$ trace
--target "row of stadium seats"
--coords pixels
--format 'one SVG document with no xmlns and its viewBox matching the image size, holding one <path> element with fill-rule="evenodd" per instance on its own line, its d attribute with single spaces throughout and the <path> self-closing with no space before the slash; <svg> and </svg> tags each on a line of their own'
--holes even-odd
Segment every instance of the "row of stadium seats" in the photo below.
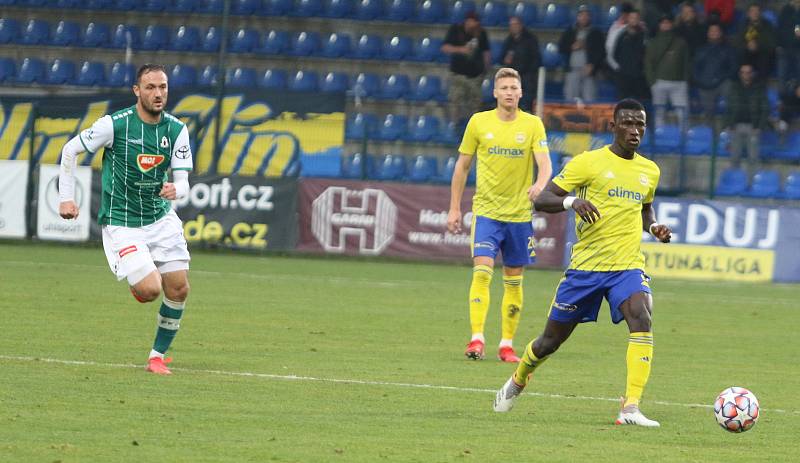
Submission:
<svg viewBox="0 0 800 463">
<path fill-rule="evenodd" d="M 335 177 L 355 179 L 391 180 L 398 181 L 446 183 L 451 180 L 457 157 L 453 156 L 445 158 L 420 155 L 410 157 L 390 154 L 380 156 L 356 153 L 351 155 L 317 155 L 305 156 L 302 162 L 301 175 L 308 177 Z M 473 168 L 468 176 L 468 185 L 474 185 L 475 179 L 475 169 L 473 163 Z"/>
<path fill-rule="evenodd" d="M 520 17 L 527 26 L 541 28 L 561 29 L 573 22 L 577 11 L 577 5 L 551 3 L 543 4 L 540 9 L 535 3 L 521 2 L 510 4 L 501 0 L 487 0 L 479 5 L 473 0 L 425 0 L 420 3 L 415 0 L 231 0 L 230 14 L 246 16 L 276 16 L 342 18 L 373 21 L 378 20 L 425 23 L 460 23 L 467 12 L 474 11 L 480 14 L 485 26 L 505 26 L 511 14 Z M 49 8 L 129 11 L 136 10 L 152 13 L 190 13 L 221 14 L 225 0 L 0 0 L 0 6 L 40 7 Z M 616 6 L 605 8 L 598 4 L 590 4 L 591 11 L 596 23 L 607 27 L 617 18 L 619 12 Z"/>
<path fill-rule="evenodd" d="M 105 63 L 94 61 L 86 61 L 79 65 L 72 61 L 63 59 L 56 59 L 47 65 L 39 58 L 24 58 L 17 71 L 15 60 L 8 58 L 0 58 L 0 83 L 61 85 L 100 86 L 121 87 L 131 85 L 135 77 L 135 71 L 134 66 L 119 62 L 112 63 L 107 75 Z"/>
<path fill-rule="evenodd" d="M 795 171 L 788 174 L 784 180 L 782 189 L 780 172 L 772 170 L 759 170 L 752 176 L 752 182 L 748 181 L 748 175 L 743 169 L 735 168 L 728 168 L 721 173 L 715 192 L 719 196 L 741 196 L 757 198 L 786 199 L 800 200 L 800 171 Z"/>
</svg>

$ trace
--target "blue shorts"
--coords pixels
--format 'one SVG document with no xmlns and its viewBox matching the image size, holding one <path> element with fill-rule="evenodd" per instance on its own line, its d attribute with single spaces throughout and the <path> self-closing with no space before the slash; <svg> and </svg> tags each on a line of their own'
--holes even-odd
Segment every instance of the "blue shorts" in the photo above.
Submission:
<svg viewBox="0 0 800 463">
<path fill-rule="evenodd" d="M 534 237 L 532 222 L 504 222 L 495 220 L 482 216 L 475 216 L 472 225 L 472 257 L 485 256 L 495 259 L 498 252 L 502 252 L 503 266 L 514 267 L 522 267 L 535 262 Z"/>
<path fill-rule="evenodd" d="M 549 313 L 549 319 L 561 322 L 582 322 L 596 321 L 601 303 L 604 297 L 608 300 L 611 311 L 612 322 L 616 324 L 624 319 L 620 306 L 634 294 L 640 292 L 651 293 L 649 282 L 650 278 L 640 269 L 634 270 L 597 272 L 574 270 L 567 270 L 557 288 Z"/>
</svg>

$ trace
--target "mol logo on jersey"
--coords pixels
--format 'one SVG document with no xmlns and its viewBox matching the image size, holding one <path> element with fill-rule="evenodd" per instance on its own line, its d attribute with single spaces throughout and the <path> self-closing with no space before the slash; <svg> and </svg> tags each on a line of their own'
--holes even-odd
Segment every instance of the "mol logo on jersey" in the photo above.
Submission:
<svg viewBox="0 0 800 463">
<path fill-rule="evenodd" d="M 165 159 L 165 155 L 149 154 L 143 154 L 145 153 L 137 155 L 137 165 L 139 169 L 143 172 L 147 172 L 151 170 L 162 163 Z"/>
</svg>

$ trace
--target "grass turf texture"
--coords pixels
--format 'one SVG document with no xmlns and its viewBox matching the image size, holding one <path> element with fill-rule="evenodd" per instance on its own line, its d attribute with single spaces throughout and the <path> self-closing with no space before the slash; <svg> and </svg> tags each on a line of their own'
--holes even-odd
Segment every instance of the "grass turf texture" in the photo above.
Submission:
<svg viewBox="0 0 800 463">
<path fill-rule="evenodd" d="M 183 323 L 172 349 L 174 374 L 168 378 L 145 373 L 143 366 L 154 336 L 157 304 L 138 304 L 109 271 L 101 249 L 0 242 L 0 311 L 3 315 L 0 353 L 0 461 L 286 461 L 312 462 L 321 461 L 567 461 L 797 461 L 798 443 L 794 423 L 800 419 L 800 402 L 794 401 L 800 378 L 797 360 L 797 286 L 694 282 L 660 279 L 652 282 L 655 299 L 655 351 L 653 371 L 641 406 L 647 415 L 662 422 L 660 430 L 613 426 L 619 395 L 624 392 L 627 328 L 612 325 L 604 307 L 599 323 L 580 325 L 570 340 L 544 366 L 512 412 L 498 415 L 490 410 L 494 393 L 514 369 L 496 360 L 502 280 L 494 277 L 487 329 L 487 360 L 475 363 L 462 357 L 469 326 L 466 300 L 471 268 L 464 266 L 374 262 L 357 260 L 194 253 L 190 277 L 192 288 Z M 716 425 L 710 405 L 719 392 L 732 385 L 750 388 L 761 401 L 762 417 L 753 430 L 741 435 L 728 434 Z M 525 308 L 517 338 L 517 351 L 541 330 L 559 272 L 530 270 L 525 277 Z"/>
</svg>

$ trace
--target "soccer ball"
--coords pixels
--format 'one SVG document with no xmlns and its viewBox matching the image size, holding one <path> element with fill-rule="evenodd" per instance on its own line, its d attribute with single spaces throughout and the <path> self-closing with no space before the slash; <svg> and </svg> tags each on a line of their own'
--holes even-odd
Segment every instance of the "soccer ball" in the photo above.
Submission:
<svg viewBox="0 0 800 463">
<path fill-rule="evenodd" d="M 739 387 L 731 387 L 724 390 L 719 394 L 714 403 L 714 412 L 716 420 L 721 427 L 729 432 L 738 433 L 744 432 L 752 428 L 756 423 L 759 417 L 759 403 L 754 394 L 747 389 Z"/>
</svg>

